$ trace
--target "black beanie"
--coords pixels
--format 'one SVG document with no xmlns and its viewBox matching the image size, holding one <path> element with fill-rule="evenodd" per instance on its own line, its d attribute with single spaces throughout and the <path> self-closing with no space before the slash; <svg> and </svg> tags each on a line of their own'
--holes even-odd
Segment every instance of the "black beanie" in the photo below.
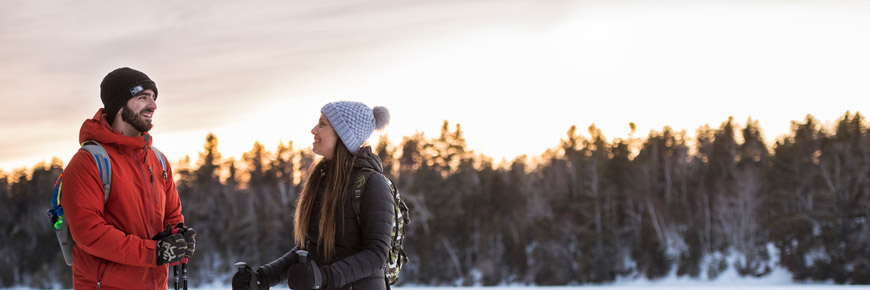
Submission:
<svg viewBox="0 0 870 290">
<path fill-rule="evenodd" d="M 101 90 L 101 99 L 104 106 L 107 117 L 107 121 L 111 124 L 118 111 L 126 104 L 128 100 L 145 90 L 150 89 L 154 91 L 155 99 L 157 95 L 157 90 L 155 82 L 150 79 L 147 75 L 141 72 L 127 67 L 123 67 L 115 70 L 106 75 L 102 81 L 100 86 Z"/>
</svg>

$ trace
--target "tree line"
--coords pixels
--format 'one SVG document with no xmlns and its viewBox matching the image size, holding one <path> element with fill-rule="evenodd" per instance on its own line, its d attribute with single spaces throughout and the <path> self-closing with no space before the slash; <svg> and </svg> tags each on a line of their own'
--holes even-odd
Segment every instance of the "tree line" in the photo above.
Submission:
<svg viewBox="0 0 870 290">
<path fill-rule="evenodd" d="M 792 121 L 791 132 L 766 145 L 758 121 L 749 119 L 741 128 L 730 118 L 718 127 L 702 126 L 693 137 L 666 127 L 647 136 L 606 139 L 593 124 L 585 136 L 573 125 L 557 145 L 539 156 L 522 156 L 503 162 L 468 150 L 461 127 L 444 122 L 439 137 L 427 138 L 421 133 L 406 137 L 396 146 L 383 137 L 373 145 L 412 211 L 405 248 L 412 261 L 401 272 L 400 283 L 435 285 L 494 285 L 506 283 L 556 285 L 612 282 L 618 278 L 660 278 L 672 274 L 710 280 L 731 269 L 743 276 L 765 277 L 777 266 L 786 269 L 796 281 L 833 281 L 837 283 L 870 284 L 870 127 L 862 114 L 848 112 L 828 128 L 809 115 L 802 121 Z M 196 161 L 187 158 L 173 164 L 187 223 L 198 231 L 197 252 L 189 267 L 191 283 L 230 282 L 236 260 L 261 266 L 291 249 L 295 201 L 316 158 L 309 148 L 295 149 L 292 143 L 280 144 L 273 153 L 258 143 L 238 160 L 221 157 L 216 136 L 210 133 Z M 63 169 L 62 161 L 54 160 L 26 170 L 0 174 L 0 263 L 0 287 L 19 285 L 36 287 L 71 286 L 71 270 L 64 262 L 45 215 L 54 181 Z"/>
</svg>

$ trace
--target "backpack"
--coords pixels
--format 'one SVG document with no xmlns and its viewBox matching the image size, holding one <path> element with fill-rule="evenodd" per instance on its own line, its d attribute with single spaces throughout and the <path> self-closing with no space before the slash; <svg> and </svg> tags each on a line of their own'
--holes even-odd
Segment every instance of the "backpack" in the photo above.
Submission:
<svg viewBox="0 0 870 290">
<path fill-rule="evenodd" d="M 65 262 L 68 266 L 72 266 L 72 248 L 74 244 L 64 214 L 63 208 L 61 202 L 63 179 L 63 173 L 61 173 L 56 180 L 52 191 L 51 208 L 47 211 L 47 215 L 58 240 Z M 80 150 L 87 150 L 93 158 L 99 171 L 102 187 L 104 191 L 104 204 L 108 200 L 111 187 L 112 170 L 109 156 L 105 149 L 97 142 L 93 140 L 88 140 L 81 144 Z M 163 174 L 164 180 L 167 176 L 166 165 L 163 154 L 156 148 L 151 147 L 158 159 L 163 170 Z"/>
<path fill-rule="evenodd" d="M 408 258 L 403 249 L 405 238 L 406 227 L 410 222 L 409 210 L 407 206 L 404 202 L 397 188 L 390 178 L 385 175 L 381 174 L 386 181 L 390 188 L 393 199 L 394 209 L 393 225 L 391 233 L 390 248 L 389 254 L 385 270 L 385 278 L 388 286 L 394 284 L 398 281 L 400 269 L 408 262 Z M 365 190 L 366 183 L 371 176 L 376 171 L 366 168 L 354 182 L 353 191 L 353 208 L 359 224 L 359 219 L 361 198 Z"/>
</svg>

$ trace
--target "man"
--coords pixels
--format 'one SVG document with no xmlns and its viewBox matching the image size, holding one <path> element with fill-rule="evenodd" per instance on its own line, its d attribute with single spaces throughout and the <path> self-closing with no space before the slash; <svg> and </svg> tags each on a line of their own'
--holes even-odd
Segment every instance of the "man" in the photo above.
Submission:
<svg viewBox="0 0 870 290">
<path fill-rule="evenodd" d="M 73 157 L 64 171 L 62 202 L 73 240 L 73 283 L 75 289 L 167 289 L 168 264 L 177 263 L 192 255 L 195 247 L 195 231 L 184 226 L 180 201 L 169 165 L 164 168 L 155 154 L 161 154 L 150 148 L 152 140 L 148 132 L 151 128 L 158 92 L 155 82 L 142 72 L 124 66 L 107 74 L 101 84 L 101 97 L 104 107 L 98 110 L 93 118 L 85 121 L 80 130 L 79 143 L 91 140 L 98 142 L 108 153 L 112 171 L 110 192 L 106 200 L 100 176 L 101 169 L 86 150 L 81 150 Z"/>
</svg>

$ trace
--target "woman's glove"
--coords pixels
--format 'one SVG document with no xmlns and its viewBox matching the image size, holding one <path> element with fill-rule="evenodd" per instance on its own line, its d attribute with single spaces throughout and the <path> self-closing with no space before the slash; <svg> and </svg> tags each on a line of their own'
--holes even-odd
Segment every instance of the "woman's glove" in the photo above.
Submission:
<svg viewBox="0 0 870 290">
<path fill-rule="evenodd" d="M 296 253 L 299 255 L 299 263 L 291 265 L 288 269 L 288 287 L 294 290 L 324 289 L 326 284 L 325 269 L 320 268 L 314 260 L 307 260 L 307 252 L 301 250 Z"/>
<path fill-rule="evenodd" d="M 270 286 L 263 282 L 262 275 L 260 271 L 253 271 L 251 267 L 247 265 L 243 263 L 237 263 L 236 265 L 239 269 L 232 279 L 232 290 L 269 290 Z M 240 266 L 239 264 L 244 264 Z"/>
</svg>

